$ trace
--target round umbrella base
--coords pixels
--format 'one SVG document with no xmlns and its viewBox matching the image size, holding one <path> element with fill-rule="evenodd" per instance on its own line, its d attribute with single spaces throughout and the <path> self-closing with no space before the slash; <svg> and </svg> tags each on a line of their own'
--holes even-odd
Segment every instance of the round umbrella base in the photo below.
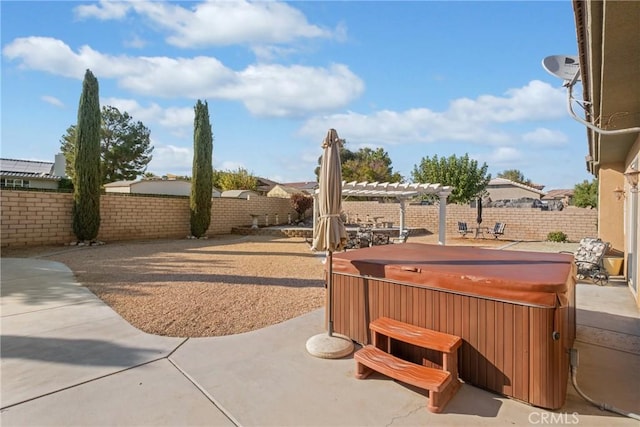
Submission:
<svg viewBox="0 0 640 427">
<path fill-rule="evenodd" d="M 352 353 L 354 349 L 354 345 L 350 338 L 340 334 L 334 334 L 330 336 L 326 333 L 313 336 L 306 341 L 306 350 L 312 355 L 316 357 L 328 359 L 335 359 L 344 357 Z"/>
</svg>

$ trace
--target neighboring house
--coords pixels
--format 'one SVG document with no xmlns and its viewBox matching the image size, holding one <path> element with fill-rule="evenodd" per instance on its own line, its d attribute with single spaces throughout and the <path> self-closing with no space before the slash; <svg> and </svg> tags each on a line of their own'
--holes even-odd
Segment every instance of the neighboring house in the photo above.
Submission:
<svg viewBox="0 0 640 427">
<path fill-rule="evenodd" d="M 624 274 L 636 302 L 640 306 L 639 278 L 639 254 L 640 228 L 639 223 L 640 201 L 637 182 L 640 163 L 640 38 L 637 37 L 640 19 L 640 1 L 590 0 L 580 1 L 574 0 L 573 5 L 577 38 L 583 104 L 587 108 L 584 117 L 574 117 L 585 125 L 587 144 L 586 169 L 598 179 L 598 237 L 605 241 L 610 242 L 613 248 L 624 253 L 625 261 Z M 569 83 L 566 90 L 573 89 Z"/>
<path fill-rule="evenodd" d="M 503 178 L 493 178 L 486 187 L 488 193 L 488 197 L 491 201 L 504 200 L 529 199 L 541 199 L 546 193 L 541 190 L 541 189 L 516 182 Z"/>
<path fill-rule="evenodd" d="M 233 198 L 248 199 L 252 196 L 256 196 L 260 194 L 259 193 L 249 190 L 229 190 L 221 192 L 221 197 L 228 198 Z"/>
<path fill-rule="evenodd" d="M 66 176 L 65 169 L 66 165 L 64 155 L 56 154 L 54 162 L 48 162 L 12 159 L 0 159 L 0 186 L 4 187 L 23 188 L 58 189 L 59 182 Z"/>
<path fill-rule="evenodd" d="M 565 207 L 570 205 L 572 202 L 574 191 L 573 189 L 556 189 L 548 191 L 546 195 L 542 197 L 542 201 L 547 202 L 561 202 Z"/>
<path fill-rule="evenodd" d="M 256 177 L 257 181 L 257 185 L 256 192 L 261 195 L 267 195 L 278 183 L 274 181 L 264 178 L 260 177 Z"/>
<path fill-rule="evenodd" d="M 308 194 L 308 193 L 304 191 L 297 188 L 287 186 L 278 184 L 271 189 L 267 194 L 267 197 L 290 198 L 292 195 L 301 193 Z"/>
<path fill-rule="evenodd" d="M 191 188 L 191 181 L 176 179 L 142 179 L 140 180 L 133 180 L 112 182 L 104 185 L 105 191 L 109 193 L 144 194 L 167 195 L 190 196 Z M 220 191 L 214 188 L 212 193 L 212 197 L 220 197 Z"/>
</svg>

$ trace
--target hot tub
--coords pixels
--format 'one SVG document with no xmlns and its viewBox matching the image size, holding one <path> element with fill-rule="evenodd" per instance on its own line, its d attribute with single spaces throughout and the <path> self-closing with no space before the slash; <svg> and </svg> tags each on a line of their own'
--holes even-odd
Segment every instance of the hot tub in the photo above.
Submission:
<svg viewBox="0 0 640 427">
<path fill-rule="evenodd" d="M 370 343 L 371 334 L 367 326 L 371 320 L 384 316 L 419 326 L 459 336 L 464 340 L 459 355 L 460 377 L 467 383 L 544 408 L 557 409 L 564 404 L 569 373 L 569 351 L 575 339 L 575 273 L 572 255 L 564 254 L 497 250 L 468 247 L 406 243 L 371 247 L 333 255 L 333 319 L 335 332 L 343 334 L 362 344 Z M 403 343 L 395 343 L 395 352 L 416 363 L 438 364 L 433 355 Z"/>
</svg>

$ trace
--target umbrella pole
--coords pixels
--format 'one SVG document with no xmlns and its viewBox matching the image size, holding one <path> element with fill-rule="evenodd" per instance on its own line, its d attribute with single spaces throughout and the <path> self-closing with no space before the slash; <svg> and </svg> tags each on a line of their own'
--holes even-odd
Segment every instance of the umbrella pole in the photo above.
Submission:
<svg viewBox="0 0 640 427">
<path fill-rule="evenodd" d="M 329 264 L 327 285 L 328 299 L 328 304 L 327 302 L 328 310 L 328 335 L 333 337 L 333 321 L 332 310 L 333 306 L 332 302 L 333 298 L 333 288 L 332 284 L 333 278 L 332 273 L 333 275 L 332 262 L 332 251 L 328 251 L 327 256 L 327 261 Z"/>
</svg>

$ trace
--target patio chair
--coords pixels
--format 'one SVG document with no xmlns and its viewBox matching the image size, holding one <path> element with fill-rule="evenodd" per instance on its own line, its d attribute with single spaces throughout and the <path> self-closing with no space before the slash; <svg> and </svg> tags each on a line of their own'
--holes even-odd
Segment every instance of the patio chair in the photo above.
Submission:
<svg viewBox="0 0 640 427">
<path fill-rule="evenodd" d="M 381 233 L 376 232 L 372 233 L 372 245 L 375 246 L 381 245 L 385 245 L 390 243 L 390 236 L 385 233 Z"/>
<path fill-rule="evenodd" d="M 506 224 L 504 223 L 497 222 L 493 228 L 494 229 L 489 230 L 490 233 L 493 234 L 496 239 L 500 236 L 504 235 Z"/>
<path fill-rule="evenodd" d="M 577 270 L 577 279 L 582 280 L 588 277 L 596 284 L 602 286 L 607 284 L 609 279 L 609 275 L 604 266 L 603 260 L 605 255 L 610 248 L 610 244 L 598 238 L 583 238 L 580 242 L 578 249 L 573 255 Z M 560 251 L 563 253 L 572 253 L 570 252 Z"/>
<path fill-rule="evenodd" d="M 363 227 L 359 227 L 356 236 L 356 247 L 359 248 L 369 247 L 373 245 L 373 234 L 372 230 L 370 226 Z"/>
<path fill-rule="evenodd" d="M 469 230 L 466 222 L 458 222 L 458 232 L 464 237 L 466 237 L 466 233 L 467 234 L 471 232 L 471 230 Z"/>
<path fill-rule="evenodd" d="M 357 233 L 355 232 L 348 232 L 347 242 L 345 246 L 345 250 L 352 249 L 356 249 L 360 247 L 360 245 L 359 241 L 357 237 Z"/>
<path fill-rule="evenodd" d="M 396 237 L 390 238 L 390 242 L 395 244 L 396 243 L 404 243 L 407 241 L 410 231 L 407 229 L 403 229 L 405 230 L 402 230 L 398 237 Z"/>
</svg>

